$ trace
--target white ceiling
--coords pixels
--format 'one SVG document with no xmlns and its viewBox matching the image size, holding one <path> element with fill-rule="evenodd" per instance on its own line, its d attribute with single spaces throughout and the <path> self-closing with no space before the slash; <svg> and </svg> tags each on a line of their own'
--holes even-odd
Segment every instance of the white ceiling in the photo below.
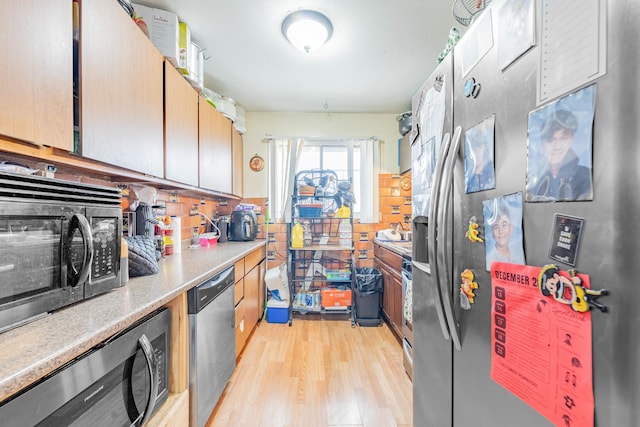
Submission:
<svg viewBox="0 0 640 427">
<path fill-rule="evenodd" d="M 450 28 L 455 25 L 462 32 L 463 28 L 454 20 L 451 10 L 451 0 L 164 0 L 139 0 L 140 4 L 173 11 L 189 25 L 193 41 L 208 51 L 211 57 L 205 64 L 205 86 L 222 95 L 230 97 L 249 112 L 320 112 L 401 113 L 411 109 L 411 98 L 437 64 L 437 56 L 445 46 Z M 280 31 L 282 21 L 288 12 L 304 7 L 321 11 L 331 19 L 334 28 L 333 37 L 327 45 L 309 55 L 299 51 L 286 42 Z"/>
</svg>

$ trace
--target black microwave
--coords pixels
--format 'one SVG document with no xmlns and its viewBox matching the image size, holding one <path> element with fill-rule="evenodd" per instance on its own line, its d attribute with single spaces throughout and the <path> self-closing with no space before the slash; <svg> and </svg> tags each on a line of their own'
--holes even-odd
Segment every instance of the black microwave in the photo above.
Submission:
<svg viewBox="0 0 640 427">
<path fill-rule="evenodd" d="M 117 188 L 39 177 L 0 172 L 0 284 L 0 330 L 10 328 L 65 306 L 121 286 L 120 273 L 120 259 L 122 228 L 121 192 Z"/>
<path fill-rule="evenodd" d="M 142 426 L 167 398 L 168 390 L 171 315 L 169 309 L 162 309 L 145 318 L 126 330 L 59 369 L 23 392 L 0 404 L 0 419 L 3 426 L 27 427 L 31 426 L 80 427 L 134 427 Z"/>
</svg>

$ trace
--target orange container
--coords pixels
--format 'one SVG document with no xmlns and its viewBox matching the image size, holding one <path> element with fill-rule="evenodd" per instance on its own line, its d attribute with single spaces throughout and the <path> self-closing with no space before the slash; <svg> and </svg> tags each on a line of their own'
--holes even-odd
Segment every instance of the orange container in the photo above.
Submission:
<svg viewBox="0 0 640 427">
<path fill-rule="evenodd" d="M 326 309 L 345 309 L 352 305 L 352 290 L 344 290 L 332 288 L 326 288 L 321 290 L 321 297 L 322 307 Z"/>
</svg>

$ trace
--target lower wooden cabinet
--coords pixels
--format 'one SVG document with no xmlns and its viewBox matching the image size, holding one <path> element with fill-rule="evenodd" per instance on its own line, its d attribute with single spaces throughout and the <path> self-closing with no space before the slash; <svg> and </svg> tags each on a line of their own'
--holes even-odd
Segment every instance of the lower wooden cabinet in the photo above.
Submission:
<svg viewBox="0 0 640 427">
<path fill-rule="evenodd" d="M 403 313 L 402 290 L 402 277 L 401 273 L 402 263 L 402 257 L 393 252 L 376 244 L 374 246 L 374 267 L 378 269 L 381 273 L 383 278 L 383 287 L 382 310 L 385 317 L 389 325 L 398 338 L 402 338 L 402 319 Z"/>
<path fill-rule="evenodd" d="M 264 308 L 264 277 L 266 266 L 265 255 L 266 253 L 264 245 L 236 263 L 235 274 L 236 283 L 235 296 L 236 300 L 235 317 L 236 343 L 236 358 L 240 355 L 246 344 L 248 338 L 262 315 Z"/>
<path fill-rule="evenodd" d="M 161 427 L 187 427 L 189 423 L 189 409 L 188 344 L 189 330 L 188 323 L 187 296 L 185 292 L 166 304 L 171 313 L 170 358 L 168 387 L 169 395 L 167 399 L 153 416 L 149 420 L 146 426 Z"/>
<path fill-rule="evenodd" d="M 153 416 L 145 425 L 147 427 L 189 427 L 189 390 L 186 390 L 181 393 L 170 393 L 167 399 Z"/>
</svg>

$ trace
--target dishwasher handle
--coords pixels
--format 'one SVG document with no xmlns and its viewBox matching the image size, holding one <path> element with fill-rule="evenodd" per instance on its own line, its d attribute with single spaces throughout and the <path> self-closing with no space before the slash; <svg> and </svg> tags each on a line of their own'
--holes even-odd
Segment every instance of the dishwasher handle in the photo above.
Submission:
<svg viewBox="0 0 640 427">
<path fill-rule="evenodd" d="M 206 280 L 188 291 L 187 297 L 188 301 L 188 314 L 195 314 L 199 312 L 224 291 L 235 283 L 234 265 Z"/>
</svg>

